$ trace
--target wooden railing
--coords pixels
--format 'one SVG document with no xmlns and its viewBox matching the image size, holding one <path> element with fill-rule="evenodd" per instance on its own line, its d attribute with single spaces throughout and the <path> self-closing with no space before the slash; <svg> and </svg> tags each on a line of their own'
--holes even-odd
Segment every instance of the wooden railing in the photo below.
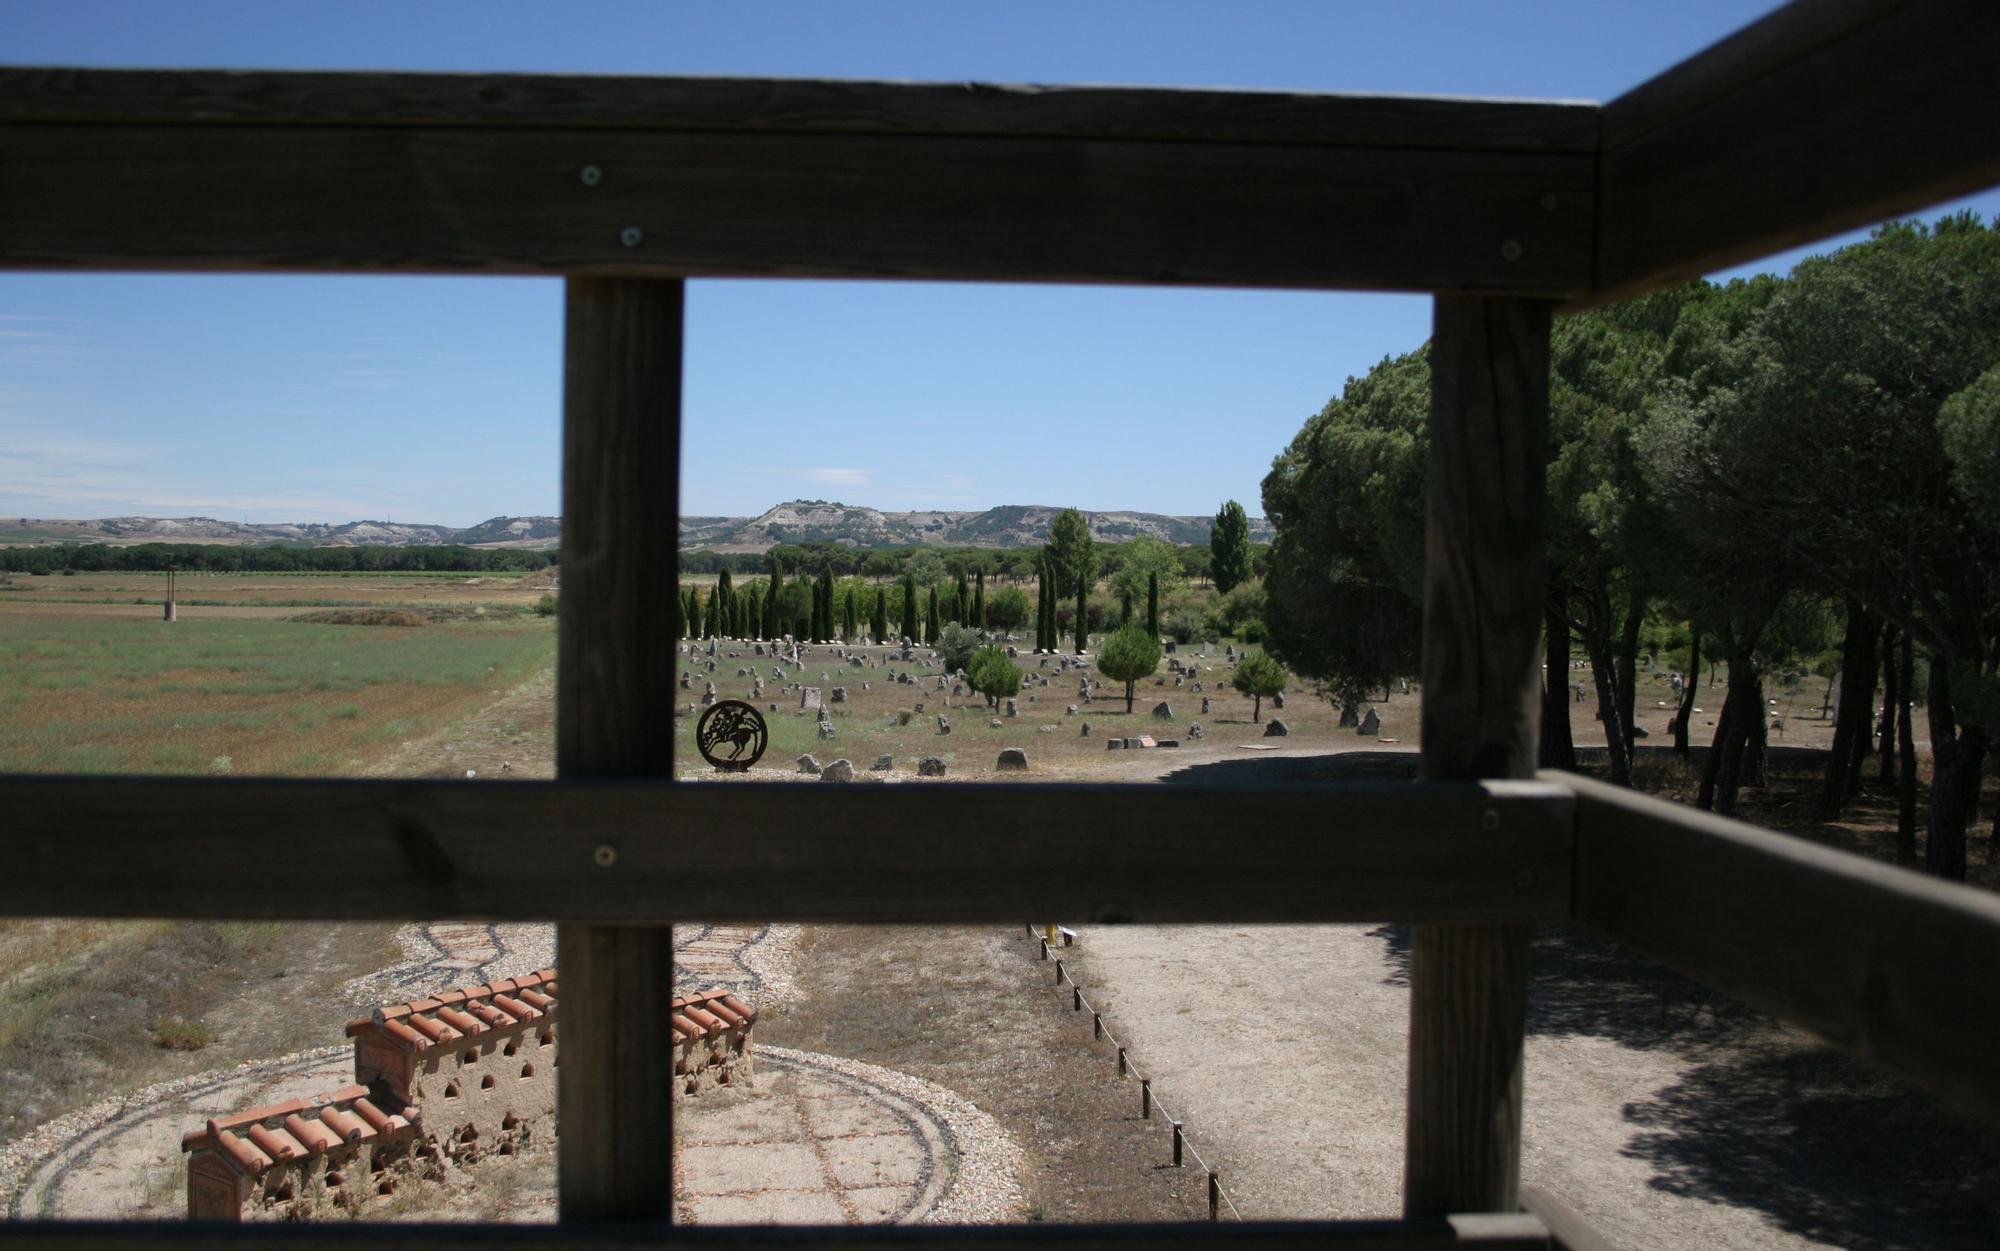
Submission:
<svg viewBox="0 0 2000 1251">
<path fill-rule="evenodd" d="M 1528 925 L 1572 917 L 1987 1115 L 2000 1114 L 2000 1077 L 1977 1058 L 2000 1018 L 2000 907 L 1988 896 L 1572 777 L 1534 774 L 1549 317 L 1604 302 L 2000 180 L 2000 95 L 1989 88 L 2000 10 L 1985 0 L 1816 0 L 1783 9 L 1609 105 L 1202 92 L 510 76 L 0 70 L 0 265 L 21 268 L 531 273 L 568 278 L 556 784 L 0 778 L 0 915 L 274 916 L 270 853 L 282 855 L 284 916 L 345 919 L 518 918 L 557 921 L 566 1014 L 563 1119 L 556 1229 L 12 1224 L 0 1241 L 21 1246 L 429 1246 L 454 1235 L 500 1245 L 693 1243 L 889 1247 L 936 1242 L 1060 1245 L 1543 1246 L 1590 1236 L 1549 1198 L 1546 1221 L 1516 1212 Z M 671 783 L 675 655 L 661 641 L 675 591 L 683 279 L 764 274 L 1416 290 L 1436 292 L 1421 784 L 1249 789 L 1032 786 L 813 790 L 808 825 L 797 788 Z M 1005 921 L 1050 913 L 1107 922 L 1402 921 L 1414 923 L 1405 1221 L 1264 1225 L 923 1230 L 684 1230 L 669 1226 L 671 1129 L 666 1067 L 617 1040 L 664 1035 L 674 916 L 720 920 Z"/>
</svg>

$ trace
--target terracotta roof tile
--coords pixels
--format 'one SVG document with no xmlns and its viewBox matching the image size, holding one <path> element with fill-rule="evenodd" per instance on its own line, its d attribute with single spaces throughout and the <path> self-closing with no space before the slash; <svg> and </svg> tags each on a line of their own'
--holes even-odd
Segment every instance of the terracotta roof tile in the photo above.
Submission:
<svg viewBox="0 0 2000 1251">
<path fill-rule="evenodd" d="M 278 1164 L 298 1160 L 408 1126 L 405 1117 L 385 1115 L 366 1100 L 367 1087 L 351 1085 L 326 1094 L 259 1107 L 207 1121 L 203 1127 L 182 1136 L 182 1151 L 215 1149 L 240 1172 L 256 1177 Z M 346 1109 L 363 1110 L 366 1119 Z"/>
</svg>

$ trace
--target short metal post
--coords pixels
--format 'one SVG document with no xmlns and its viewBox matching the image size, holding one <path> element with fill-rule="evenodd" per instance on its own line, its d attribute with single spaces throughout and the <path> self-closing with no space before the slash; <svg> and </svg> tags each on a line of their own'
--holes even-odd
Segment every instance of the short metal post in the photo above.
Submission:
<svg viewBox="0 0 2000 1251">
<path fill-rule="evenodd" d="M 1176 1120 L 1171 1123 L 1172 1127 L 1172 1138 L 1173 1164 L 1175 1168 L 1183 1167 L 1183 1145 L 1184 1141 L 1183 1122 Z"/>
<path fill-rule="evenodd" d="M 1080 989 L 1076 989 L 1073 982 L 1073 1011 L 1081 1011 L 1083 1006 L 1082 998 L 1080 993 Z"/>
<path fill-rule="evenodd" d="M 1101 1013 L 1093 1011 L 1093 1024 L 1094 1038 L 1102 1039 L 1104 1033 L 1101 1016 Z"/>
<path fill-rule="evenodd" d="M 1127 1074 L 1128 1066 L 1126 1049 L 1121 1045 L 1117 1051 L 1117 1057 L 1118 1073 L 1121 1078 Z"/>
<path fill-rule="evenodd" d="M 1219 1183 L 1219 1173 L 1211 1169 L 1208 1174 L 1208 1193 L 1210 1216 L 1211 1221 L 1219 1221 L 1221 1194 Z"/>
<path fill-rule="evenodd" d="M 1061 985 L 1065 979 L 1066 974 L 1064 963 L 1060 958 L 1055 961 L 1055 985 Z"/>
<path fill-rule="evenodd" d="M 1142 1094 L 1142 1119 L 1150 1119 L 1152 1114 L 1152 1100 L 1150 1086 L 1150 1079 L 1141 1078 Z"/>
<path fill-rule="evenodd" d="M 1045 938 L 1040 941 L 1040 958 L 1045 961 L 1050 958 L 1050 952 L 1049 945 Z"/>
</svg>

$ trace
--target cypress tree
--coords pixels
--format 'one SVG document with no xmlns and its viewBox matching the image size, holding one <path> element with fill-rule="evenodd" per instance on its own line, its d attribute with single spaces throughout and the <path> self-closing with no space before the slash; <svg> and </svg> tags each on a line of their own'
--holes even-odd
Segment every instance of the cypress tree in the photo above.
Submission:
<svg viewBox="0 0 2000 1251">
<path fill-rule="evenodd" d="M 1160 636 L 1159 613 L 1159 595 L 1158 572 L 1149 572 L 1147 599 L 1146 627 L 1148 634 L 1157 640 Z"/>
<path fill-rule="evenodd" d="M 903 612 L 898 626 L 902 636 L 915 641 L 921 641 L 921 626 L 918 615 L 915 583 L 913 577 L 906 577 L 904 581 Z"/>
<path fill-rule="evenodd" d="M 773 553 L 770 558 L 771 572 L 770 586 L 767 596 L 767 620 L 765 626 L 767 636 L 772 639 L 779 638 L 784 631 L 779 617 L 783 579 L 783 570 L 781 560 Z"/>
<path fill-rule="evenodd" d="M 1120 623 L 1121 627 L 1132 623 L 1132 596 L 1130 590 L 1120 589 Z"/>
<path fill-rule="evenodd" d="M 878 646 L 885 642 L 888 633 L 887 616 L 887 588 L 879 585 L 873 588 L 874 601 L 871 628 L 874 641 Z"/>
<path fill-rule="evenodd" d="M 984 570 L 980 569 L 976 574 L 976 580 L 972 603 L 972 614 L 970 624 L 975 628 L 983 631 L 987 629 L 987 613 Z"/>
<path fill-rule="evenodd" d="M 939 618 L 939 599 L 935 586 L 929 589 L 927 616 L 924 641 L 927 645 L 933 645 L 937 642 L 940 627 Z"/>
<path fill-rule="evenodd" d="M 835 633 L 835 612 L 833 576 L 830 565 L 822 571 L 820 579 L 821 621 L 821 632 L 819 641 L 828 642 L 833 640 Z"/>
<path fill-rule="evenodd" d="M 851 587 L 843 602 L 842 618 L 843 622 L 843 641 L 852 646 L 858 637 L 856 598 L 859 593 L 859 588 Z"/>
<path fill-rule="evenodd" d="M 1038 651 L 1049 652 L 1056 650 L 1056 632 L 1054 624 L 1054 605 L 1047 553 L 1045 551 L 1038 562 L 1037 624 L 1038 634 Z"/>
<path fill-rule="evenodd" d="M 699 615 L 693 601 L 693 588 L 684 588 L 680 597 L 681 638 L 692 638 L 699 623 Z"/>
<path fill-rule="evenodd" d="M 715 598 L 717 602 L 718 633 L 724 635 L 733 634 L 736 617 L 734 610 L 732 576 L 726 564 L 720 571 L 715 592 Z"/>
<path fill-rule="evenodd" d="M 956 590 L 952 618 L 963 624 L 969 624 L 970 592 L 965 574 L 961 570 L 956 581 Z"/>
<path fill-rule="evenodd" d="M 1077 585 L 1075 633 L 1075 651 L 1079 656 L 1085 653 L 1088 635 L 1087 628 L 1087 595 L 1089 588 L 1089 578 L 1080 576 Z"/>
</svg>

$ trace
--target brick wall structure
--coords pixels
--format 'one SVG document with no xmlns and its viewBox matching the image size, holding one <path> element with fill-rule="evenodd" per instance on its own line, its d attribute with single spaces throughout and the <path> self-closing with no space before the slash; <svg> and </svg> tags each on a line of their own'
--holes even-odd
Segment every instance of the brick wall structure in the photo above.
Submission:
<svg viewBox="0 0 2000 1251">
<path fill-rule="evenodd" d="M 413 1181 L 436 1180 L 448 1168 L 473 1164 L 488 1154 L 514 1156 L 555 1135 L 558 1004 L 557 973 L 553 970 L 443 993 L 428 999 L 387 1005 L 345 1027 L 354 1048 L 355 1084 L 329 1094 L 246 1110 L 185 1134 L 190 1220 L 307 1219 L 341 1209 L 356 1211 Z M 752 1076 L 750 1038 L 756 1008 L 724 989 L 674 998 L 671 1037 L 662 1041 L 661 1062 L 673 1064 L 679 1092 L 695 1096 L 705 1087 L 748 1083 Z"/>
</svg>

